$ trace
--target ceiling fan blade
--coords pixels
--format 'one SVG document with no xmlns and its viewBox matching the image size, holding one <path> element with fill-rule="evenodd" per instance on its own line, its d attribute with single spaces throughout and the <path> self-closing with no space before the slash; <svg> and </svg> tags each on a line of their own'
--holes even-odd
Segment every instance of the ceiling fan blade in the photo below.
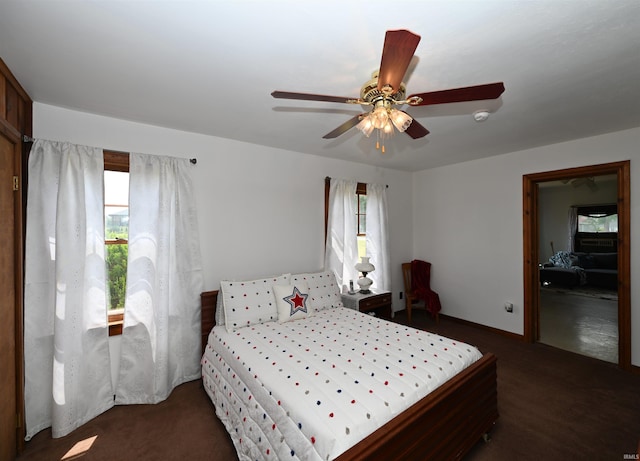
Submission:
<svg viewBox="0 0 640 461">
<path fill-rule="evenodd" d="M 341 97 L 325 95 L 302 93 L 279 91 L 275 91 L 270 94 L 275 98 L 284 99 L 304 100 L 317 101 L 328 102 L 347 103 L 354 100 L 354 98 Z"/>
<path fill-rule="evenodd" d="M 383 88 L 388 85 L 393 89 L 392 94 L 398 91 L 408 67 L 420 40 L 420 36 L 413 33 L 407 30 L 386 31 L 386 33 L 378 79 L 378 89 L 382 91 Z"/>
<path fill-rule="evenodd" d="M 419 123 L 414 119 L 409 126 L 405 131 L 411 138 L 416 139 L 426 136 L 429 132 L 424 126 Z"/>
<path fill-rule="evenodd" d="M 337 137 L 343 134 L 358 124 L 360 120 L 361 115 L 358 115 L 339 126 L 337 128 L 323 136 L 324 139 L 332 139 Z"/>
<path fill-rule="evenodd" d="M 420 106 L 451 103 L 480 100 L 495 99 L 499 97 L 505 90 L 503 82 L 466 87 L 411 95 L 408 99 L 415 97 L 421 98 L 422 102 L 411 105 Z"/>
</svg>

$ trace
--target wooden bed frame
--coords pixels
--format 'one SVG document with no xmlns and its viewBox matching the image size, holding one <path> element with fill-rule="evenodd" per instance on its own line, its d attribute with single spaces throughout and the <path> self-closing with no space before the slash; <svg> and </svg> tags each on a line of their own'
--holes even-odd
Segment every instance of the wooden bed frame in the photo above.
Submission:
<svg viewBox="0 0 640 461">
<path fill-rule="evenodd" d="M 487 435 L 498 417 L 497 402 L 497 358 L 492 353 L 485 353 L 481 359 L 470 366 L 402 413 L 339 456 L 335 461 L 390 460 L 459 460 L 482 438 L 487 439 Z M 218 291 L 204 291 L 201 295 L 202 319 L 202 347 L 204 352 L 209 332 L 215 324 L 215 313 Z"/>
</svg>

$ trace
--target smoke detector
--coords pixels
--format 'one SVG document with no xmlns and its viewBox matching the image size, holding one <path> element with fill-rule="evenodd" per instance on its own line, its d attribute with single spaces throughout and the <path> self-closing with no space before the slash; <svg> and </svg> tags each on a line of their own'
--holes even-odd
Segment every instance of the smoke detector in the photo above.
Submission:
<svg viewBox="0 0 640 461">
<path fill-rule="evenodd" d="M 477 122 L 482 122 L 488 119 L 490 114 L 488 111 L 484 110 L 478 110 L 473 113 L 474 120 Z"/>
</svg>

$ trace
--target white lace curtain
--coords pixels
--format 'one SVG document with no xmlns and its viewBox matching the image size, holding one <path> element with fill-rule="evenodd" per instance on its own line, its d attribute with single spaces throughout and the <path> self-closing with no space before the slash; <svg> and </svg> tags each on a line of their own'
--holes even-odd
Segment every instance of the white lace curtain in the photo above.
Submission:
<svg viewBox="0 0 640 461">
<path fill-rule="evenodd" d="M 107 324 L 103 212 L 103 154 L 101 149 L 37 140 L 32 147 L 29 159 L 29 179 L 27 209 L 24 316 L 25 404 L 26 440 L 50 425 L 53 437 L 61 437 L 114 405 L 111 379 Z"/>
<path fill-rule="evenodd" d="M 127 282 L 119 377 L 116 392 L 116 404 L 155 403 L 165 399 L 176 385 L 199 378 L 201 349 L 199 296 L 203 289 L 203 283 L 195 199 L 188 160 L 131 153 L 130 161 L 129 244 Z"/>
<path fill-rule="evenodd" d="M 43 428 L 51 427 L 53 437 L 61 437 L 114 405 L 108 339 L 103 212 L 103 154 L 101 149 L 38 140 L 33 145 L 29 159 L 25 277 L 25 420 L 28 440 Z M 203 290 L 195 200 L 187 160 L 132 154 L 130 158 L 130 234 L 127 295 L 121 357 L 121 371 L 117 391 L 118 403 L 153 403 L 165 399 L 175 385 L 199 377 L 200 333 L 199 293 Z"/>
<path fill-rule="evenodd" d="M 373 281 L 372 287 L 383 290 L 389 290 L 391 285 L 390 278 L 390 265 L 388 225 L 387 210 L 388 209 L 386 192 L 387 188 L 385 185 L 373 184 L 367 184 L 366 227 L 366 251 L 376 269 L 367 276 Z"/>
<path fill-rule="evenodd" d="M 325 249 L 325 270 L 332 270 L 335 274 L 339 286 L 347 285 L 350 280 L 356 281 L 358 274 L 354 267 L 358 260 L 356 209 L 357 211 L 356 196 L 357 180 L 344 180 L 330 179 L 329 202 L 326 244 Z"/>
<path fill-rule="evenodd" d="M 356 209 L 357 210 L 356 195 L 357 181 L 347 180 L 331 179 L 329 194 L 329 207 L 325 256 L 325 270 L 332 270 L 336 275 L 338 284 L 347 286 L 350 280 L 356 281 L 359 275 L 354 266 L 358 262 L 357 231 Z M 372 279 L 374 288 L 385 290 L 390 289 L 390 273 L 386 186 L 374 184 L 367 184 L 366 231 L 366 252 L 376 269 L 368 275 Z"/>
</svg>

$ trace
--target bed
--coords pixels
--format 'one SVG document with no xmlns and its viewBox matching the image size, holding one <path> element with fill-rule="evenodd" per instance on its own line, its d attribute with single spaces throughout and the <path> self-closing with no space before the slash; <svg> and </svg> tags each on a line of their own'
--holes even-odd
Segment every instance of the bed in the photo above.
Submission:
<svg viewBox="0 0 640 461">
<path fill-rule="evenodd" d="M 459 459 L 482 438 L 486 436 L 498 417 L 497 405 L 496 358 L 491 353 L 479 354 L 469 363 L 457 363 L 465 361 L 454 348 L 468 349 L 468 345 L 341 307 L 317 312 L 311 317 L 285 323 L 270 321 L 230 330 L 216 325 L 216 307 L 221 305 L 218 290 L 201 293 L 203 357 L 202 361 L 203 383 L 219 417 L 230 434 L 241 461 L 252 459 L 286 459 L 354 461 L 358 460 Z M 354 358 L 379 349 L 367 343 L 367 329 L 372 331 L 373 342 L 386 336 L 391 328 L 414 341 L 439 342 L 440 353 L 451 348 L 449 359 L 442 356 L 439 368 L 460 368 L 455 375 L 423 396 L 424 389 L 410 376 L 415 365 L 403 356 L 396 357 L 389 347 L 380 347 L 379 355 L 367 356 L 368 361 Z M 370 378 L 372 362 L 382 371 L 385 366 L 396 379 L 391 383 L 389 378 Z M 391 397 L 400 395 L 409 402 L 409 393 L 415 401 L 399 412 Z M 328 348 L 335 363 L 321 365 L 326 358 L 312 358 Z M 350 346 L 352 356 L 334 348 L 336 341 Z M 317 398 L 323 387 L 330 388 L 332 394 Z M 256 353 L 259 360 L 247 358 Z M 391 335 L 386 341 L 397 341 Z M 288 387 L 274 383 L 287 382 Z M 320 426 L 309 429 L 312 423 Z"/>
</svg>

